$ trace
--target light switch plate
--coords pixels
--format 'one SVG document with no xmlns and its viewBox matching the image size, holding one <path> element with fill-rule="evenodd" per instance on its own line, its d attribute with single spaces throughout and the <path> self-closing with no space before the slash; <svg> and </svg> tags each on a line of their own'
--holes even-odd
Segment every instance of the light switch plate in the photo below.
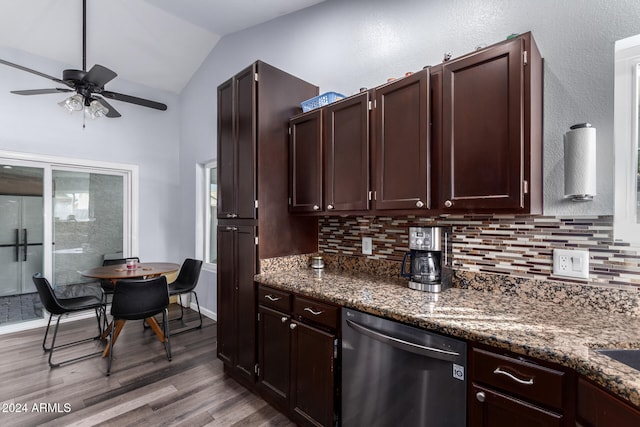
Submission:
<svg viewBox="0 0 640 427">
<path fill-rule="evenodd" d="M 589 252 L 586 250 L 575 250 L 553 249 L 553 276 L 572 278 L 589 279 Z"/>
<path fill-rule="evenodd" d="M 362 240 L 362 253 L 365 255 L 372 255 L 372 238 L 370 237 L 363 237 Z"/>
</svg>

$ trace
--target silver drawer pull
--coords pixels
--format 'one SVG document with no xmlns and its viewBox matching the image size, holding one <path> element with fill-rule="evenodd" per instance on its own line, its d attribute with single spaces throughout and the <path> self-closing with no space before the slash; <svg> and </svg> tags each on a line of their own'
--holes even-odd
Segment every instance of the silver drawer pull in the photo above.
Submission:
<svg viewBox="0 0 640 427">
<path fill-rule="evenodd" d="M 281 299 L 280 297 L 275 297 L 269 294 L 264 296 L 266 297 L 265 298 L 273 302 L 277 301 Z"/>
<path fill-rule="evenodd" d="M 323 313 L 323 311 L 314 311 L 312 308 L 306 307 L 305 306 L 304 311 L 307 311 L 314 315 L 319 315 Z"/>
<path fill-rule="evenodd" d="M 282 324 L 283 323 L 286 323 L 288 319 L 287 317 L 283 316 L 281 319 Z"/>
<path fill-rule="evenodd" d="M 494 374 L 504 375 L 513 380 L 521 384 L 526 385 L 533 385 L 534 383 L 533 379 L 531 378 L 527 380 L 523 380 L 516 377 L 512 374 L 508 372 L 503 370 L 499 367 L 495 369 Z"/>
</svg>

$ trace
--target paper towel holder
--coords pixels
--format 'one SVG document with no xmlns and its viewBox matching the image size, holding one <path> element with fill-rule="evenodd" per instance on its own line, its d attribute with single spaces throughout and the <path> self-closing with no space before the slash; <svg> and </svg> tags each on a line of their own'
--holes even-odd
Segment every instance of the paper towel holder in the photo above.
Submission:
<svg viewBox="0 0 640 427">
<path fill-rule="evenodd" d="M 564 191 L 564 198 L 576 202 L 592 201 L 596 193 L 596 129 L 589 123 L 581 123 L 571 126 L 569 131 L 564 134 L 564 178 L 565 182 Z"/>
</svg>

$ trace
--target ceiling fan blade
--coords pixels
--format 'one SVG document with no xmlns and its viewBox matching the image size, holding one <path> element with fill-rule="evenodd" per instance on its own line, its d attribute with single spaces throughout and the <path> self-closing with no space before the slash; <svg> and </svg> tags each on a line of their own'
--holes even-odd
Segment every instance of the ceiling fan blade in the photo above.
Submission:
<svg viewBox="0 0 640 427">
<path fill-rule="evenodd" d="M 89 70 L 82 80 L 90 83 L 98 87 L 102 88 L 108 82 L 114 79 L 117 75 L 115 72 L 103 66 L 96 64 Z"/>
<path fill-rule="evenodd" d="M 130 103 L 140 105 L 146 107 L 155 109 L 163 111 L 167 110 L 167 105 L 153 101 L 140 98 L 132 96 L 109 91 L 102 91 L 101 94 L 102 96 L 107 98 Z"/>
<path fill-rule="evenodd" d="M 12 91 L 10 92 L 16 94 L 21 95 L 35 95 L 46 94 L 59 93 L 72 92 L 74 91 L 70 89 L 58 88 L 52 88 L 50 89 L 44 89 L 26 90 L 22 90 Z"/>
<path fill-rule="evenodd" d="M 106 107 L 109 111 L 106 115 L 106 117 L 113 118 L 121 117 L 121 114 L 109 103 L 103 98 L 94 96 L 95 99 L 99 100 L 100 103 Z"/>
<path fill-rule="evenodd" d="M 40 76 L 48 79 L 60 84 L 71 87 L 75 87 L 69 83 L 57 78 L 35 70 L 13 63 L 0 59 L 0 63 L 8 66 Z"/>
</svg>

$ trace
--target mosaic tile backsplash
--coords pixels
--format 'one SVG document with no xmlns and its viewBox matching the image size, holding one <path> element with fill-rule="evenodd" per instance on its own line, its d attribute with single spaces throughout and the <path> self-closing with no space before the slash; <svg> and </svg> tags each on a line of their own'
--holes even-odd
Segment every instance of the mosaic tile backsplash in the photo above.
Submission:
<svg viewBox="0 0 640 427">
<path fill-rule="evenodd" d="M 624 243 L 613 242 L 613 217 L 607 216 L 568 218 L 543 216 L 531 217 L 505 216 L 451 216 L 444 218 L 403 217 L 323 217 L 319 219 L 319 253 L 362 257 L 372 260 L 383 260 L 400 263 L 408 247 L 408 226 L 446 226 L 452 229 L 451 237 L 453 268 L 462 271 L 502 274 L 536 280 L 548 280 L 628 289 L 640 292 L 640 248 Z M 580 249 L 589 251 L 589 280 L 569 279 L 553 276 L 552 249 Z M 372 237 L 373 254 L 368 256 L 362 255 L 361 237 Z"/>
</svg>

